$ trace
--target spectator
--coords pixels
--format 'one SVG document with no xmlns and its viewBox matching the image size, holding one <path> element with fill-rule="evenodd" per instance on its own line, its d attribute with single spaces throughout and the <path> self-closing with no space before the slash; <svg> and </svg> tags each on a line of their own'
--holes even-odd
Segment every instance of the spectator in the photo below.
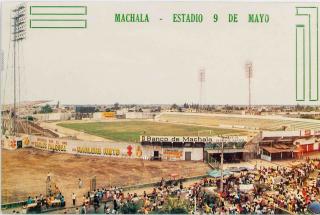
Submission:
<svg viewBox="0 0 320 215">
<path fill-rule="evenodd" d="M 27 204 L 29 204 L 33 203 L 33 199 L 29 196 L 27 200 Z"/>
<path fill-rule="evenodd" d="M 77 205 L 76 204 L 76 194 L 74 193 L 72 194 L 72 198 L 73 206 Z"/>
<path fill-rule="evenodd" d="M 86 214 L 86 208 L 85 204 L 83 204 L 81 210 L 81 214 Z"/>
<path fill-rule="evenodd" d="M 81 179 L 79 177 L 78 183 L 79 189 L 81 189 L 83 185 L 83 183 Z"/>
<path fill-rule="evenodd" d="M 52 177 L 51 173 L 49 171 L 47 175 L 47 180 L 48 182 L 51 181 Z"/>
<path fill-rule="evenodd" d="M 65 200 L 63 194 L 60 199 L 61 203 L 61 207 L 64 207 L 65 205 Z"/>
</svg>

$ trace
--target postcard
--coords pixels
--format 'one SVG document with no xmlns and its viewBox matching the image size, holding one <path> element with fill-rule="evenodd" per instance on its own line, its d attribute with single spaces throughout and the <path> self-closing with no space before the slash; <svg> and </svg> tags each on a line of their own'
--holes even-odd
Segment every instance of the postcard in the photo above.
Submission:
<svg viewBox="0 0 320 215">
<path fill-rule="evenodd" d="M 320 160 L 319 13 L 320 1 L 197 1 L 193 0 L 151 1 L 126 0 L 76 1 L 5 1 L 0 1 L 0 60 L 1 156 L 1 212 L 5 214 L 26 213 L 87 214 L 320 214 Z"/>
</svg>

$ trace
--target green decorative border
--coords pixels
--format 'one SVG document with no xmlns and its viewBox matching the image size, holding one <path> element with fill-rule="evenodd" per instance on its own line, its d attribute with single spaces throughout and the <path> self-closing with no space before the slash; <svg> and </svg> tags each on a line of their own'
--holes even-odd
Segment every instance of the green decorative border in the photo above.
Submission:
<svg viewBox="0 0 320 215">
<path fill-rule="evenodd" d="M 68 16 L 72 16 L 87 15 L 87 6 L 72 6 L 62 5 L 54 6 L 50 6 L 44 5 L 46 6 L 30 6 L 30 15 L 43 16 L 64 16 L 64 15 Z M 51 19 L 30 19 L 29 26 L 30 28 L 47 29 L 80 29 L 87 28 L 87 20 L 85 19 L 53 19 L 49 18 Z M 32 9 L 35 8 L 79 8 L 84 9 L 82 13 L 64 13 L 66 12 L 61 13 L 57 12 L 53 13 L 35 13 Z M 37 26 L 31 25 L 35 22 L 44 22 L 46 21 L 50 21 L 54 22 L 55 21 L 60 21 L 67 22 L 71 24 L 69 25 L 71 26 L 58 26 L 60 25 L 52 26 L 41 26 L 35 27 Z M 79 26 L 73 25 L 70 23 L 75 23 L 73 22 L 82 22 L 84 26 Z"/>
<path fill-rule="evenodd" d="M 87 15 L 87 6 L 30 6 L 30 15 Z M 34 13 L 32 12 L 32 8 L 84 8 L 84 13 Z"/>
<path fill-rule="evenodd" d="M 319 99 L 319 55 L 319 49 L 318 36 L 319 38 L 318 31 L 318 24 L 319 20 L 318 13 L 318 7 L 296 7 L 296 15 L 299 16 L 308 16 L 309 42 L 309 101 L 318 101 Z M 316 9 L 316 27 L 317 25 L 316 34 L 316 47 L 317 51 L 316 62 L 317 67 L 316 70 L 316 99 L 312 99 L 311 96 L 311 72 L 311 48 L 311 21 L 310 14 L 299 14 L 298 11 L 299 8 L 307 8 Z M 296 101 L 305 101 L 305 99 L 303 100 L 297 100 L 297 84 L 296 87 Z M 296 60 L 296 73 L 297 71 L 297 58 Z M 297 48 L 297 40 L 296 42 L 296 50 Z M 305 92 L 305 88 L 304 86 L 304 90 Z M 296 27 L 297 28 L 298 24 Z"/>
<path fill-rule="evenodd" d="M 87 28 L 87 20 L 83 19 L 30 19 L 29 24 L 30 22 L 30 28 L 36 28 L 41 29 L 45 28 L 50 29 L 68 29 L 77 28 L 75 29 L 83 28 Z M 56 21 L 73 22 L 84 22 L 84 27 L 74 26 L 59 26 L 55 27 L 49 26 L 38 27 L 32 26 L 32 22 L 36 22 L 41 21 Z"/>
<path fill-rule="evenodd" d="M 305 101 L 305 26 L 303 25 L 296 25 L 296 101 Z M 303 28 L 303 99 L 298 99 L 298 64 L 298 35 L 297 37 L 298 28 Z"/>
</svg>

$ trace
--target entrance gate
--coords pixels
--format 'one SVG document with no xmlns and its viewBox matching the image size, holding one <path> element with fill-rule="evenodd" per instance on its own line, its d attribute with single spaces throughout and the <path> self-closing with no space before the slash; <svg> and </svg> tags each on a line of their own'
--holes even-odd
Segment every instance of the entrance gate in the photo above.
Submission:
<svg viewBox="0 0 320 215">
<path fill-rule="evenodd" d="M 187 161 L 191 161 L 191 152 L 185 152 L 185 160 Z"/>
</svg>

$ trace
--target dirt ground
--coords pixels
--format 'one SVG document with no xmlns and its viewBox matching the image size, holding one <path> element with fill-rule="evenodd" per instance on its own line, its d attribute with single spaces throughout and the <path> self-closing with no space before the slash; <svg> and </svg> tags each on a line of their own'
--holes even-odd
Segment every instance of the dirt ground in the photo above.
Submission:
<svg viewBox="0 0 320 215">
<path fill-rule="evenodd" d="M 35 196 L 41 194 L 45 194 L 46 185 L 45 181 L 49 170 L 52 175 L 53 179 L 65 197 L 67 204 L 71 202 L 71 198 L 72 192 L 75 192 L 79 201 L 83 194 L 89 190 L 90 184 L 90 177 L 97 176 L 97 187 L 113 185 L 121 186 L 160 181 L 161 177 L 168 178 L 170 174 L 175 173 L 185 176 L 196 176 L 205 174 L 209 169 L 208 165 L 202 162 L 170 161 L 148 161 L 132 159 L 102 158 L 92 156 L 79 156 L 67 154 L 50 152 L 34 149 L 29 149 L 25 148 L 14 151 L 2 150 L 1 158 L 2 162 L 2 172 L 1 176 L 2 184 L 2 203 L 24 200 L 29 196 Z M 82 189 L 78 189 L 78 178 L 83 179 L 84 185 Z"/>
</svg>

